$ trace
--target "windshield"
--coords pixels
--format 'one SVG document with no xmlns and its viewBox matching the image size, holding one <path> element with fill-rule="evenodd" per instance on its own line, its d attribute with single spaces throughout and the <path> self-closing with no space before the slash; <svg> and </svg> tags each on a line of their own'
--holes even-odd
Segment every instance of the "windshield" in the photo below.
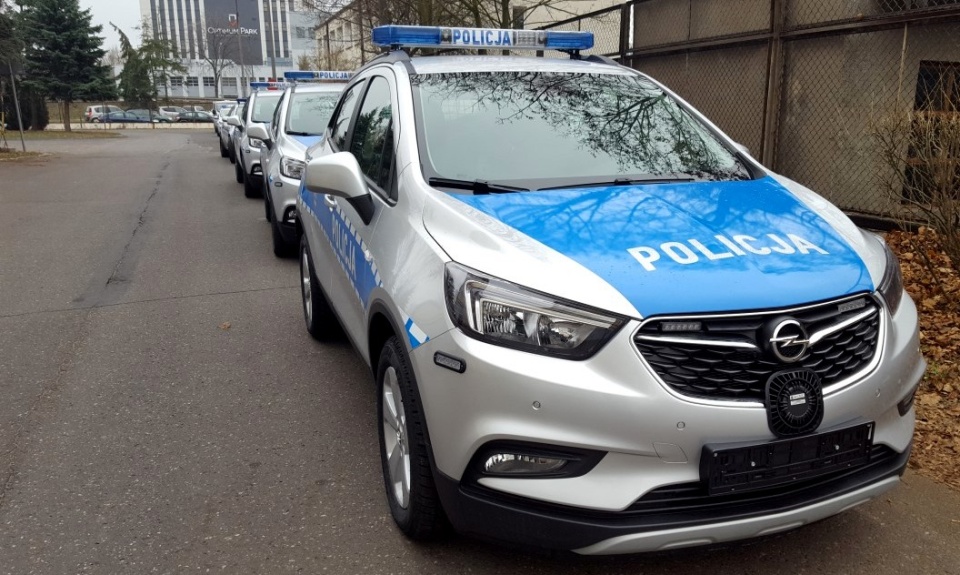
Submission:
<svg viewBox="0 0 960 575">
<path fill-rule="evenodd" d="M 264 123 L 270 123 L 277 105 L 279 101 L 281 94 L 271 94 L 269 95 L 258 95 L 255 100 L 254 107 L 251 119 L 253 122 Z"/>
<path fill-rule="evenodd" d="M 288 109 L 286 131 L 290 133 L 317 135 L 323 134 L 339 98 L 339 93 L 330 92 L 315 93 L 293 93 Z"/>
<path fill-rule="evenodd" d="M 648 79 L 634 75 L 525 72 L 497 72 L 493 73 L 454 73 L 414 75 L 412 81 L 421 121 L 425 176 L 473 181 L 512 182 L 527 188 L 562 186 L 566 182 L 680 177 L 710 180 L 751 178 L 746 166 L 703 125 Z"/>
</svg>

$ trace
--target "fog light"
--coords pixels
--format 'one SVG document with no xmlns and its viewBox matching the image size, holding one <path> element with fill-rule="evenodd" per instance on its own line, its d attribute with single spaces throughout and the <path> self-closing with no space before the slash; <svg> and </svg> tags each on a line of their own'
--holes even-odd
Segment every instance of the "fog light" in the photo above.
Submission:
<svg viewBox="0 0 960 575">
<path fill-rule="evenodd" d="M 919 384 L 918 384 L 902 399 L 898 402 L 897 406 L 899 414 L 901 417 L 906 415 L 910 410 L 914 403 L 916 394 L 918 390 Z"/>
<path fill-rule="evenodd" d="M 563 468 L 569 461 L 565 459 L 510 453 L 497 453 L 487 458 L 483 465 L 484 472 L 488 474 L 507 475 L 547 474 L 556 472 Z"/>
</svg>

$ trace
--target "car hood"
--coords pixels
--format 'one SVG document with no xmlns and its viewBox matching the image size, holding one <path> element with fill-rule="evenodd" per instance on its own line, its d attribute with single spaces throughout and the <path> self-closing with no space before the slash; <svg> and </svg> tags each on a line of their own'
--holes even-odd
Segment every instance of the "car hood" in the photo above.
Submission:
<svg viewBox="0 0 960 575">
<path fill-rule="evenodd" d="M 876 246 L 869 246 L 861 233 L 832 206 L 808 191 L 798 195 L 770 176 L 758 180 L 734 182 L 703 182 L 607 187 L 486 195 L 434 194 L 438 202 L 424 206 L 424 226 L 453 260 L 498 277 L 601 308 L 647 317 L 652 315 L 779 308 L 873 290 L 874 285 L 865 258 L 874 259 Z"/>
<path fill-rule="evenodd" d="M 299 160 L 304 161 L 306 156 L 306 150 L 322 141 L 323 136 L 296 136 L 287 134 L 282 138 L 280 151 L 283 156 L 293 158 Z"/>
</svg>

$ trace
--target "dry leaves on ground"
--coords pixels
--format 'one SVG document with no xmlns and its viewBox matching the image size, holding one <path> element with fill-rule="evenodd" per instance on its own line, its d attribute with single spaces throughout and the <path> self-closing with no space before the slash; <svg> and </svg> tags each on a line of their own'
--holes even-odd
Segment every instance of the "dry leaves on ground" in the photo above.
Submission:
<svg viewBox="0 0 960 575">
<path fill-rule="evenodd" d="M 916 399 L 917 422 L 914 450 L 910 465 L 921 473 L 960 490 L 960 276 L 942 250 L 936 232 L 928 228 L 920 228 L 916 233 L 894 232 L 887 235 L 887 242 L 899 256 L 906 290 L 916 302 L 920 318 L 920 337 L 922 353 L 929 364 Z"/>
</svg>

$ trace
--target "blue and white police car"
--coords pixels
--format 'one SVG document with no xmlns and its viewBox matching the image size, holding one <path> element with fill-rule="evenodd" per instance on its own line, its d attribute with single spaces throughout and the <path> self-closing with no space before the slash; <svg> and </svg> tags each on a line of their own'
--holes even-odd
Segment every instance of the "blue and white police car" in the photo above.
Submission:
<svg viewBox="0 0 960 575">
<path fill-rule="evenodd" d="M 926 365 L 918 350 L 917 309 L 903 290 L 898 261 L 880 238 L 859 228 L 821 196 L 757 163 L 702 115 L 655 80 L 603 58 L 578 56 L 593 44 L 590 34 L 387 26 L 373 30 L 373 40 L 392 50 L 357 71 L 343 92 L 321 143 L 309 151 L 298 202 L 303 310 L 308 331 L 321 340 L 341 327 L 375 374 L 382 469 L 390 511 L 401 531 L 413 538 L 429 538 L 446 520 L 461 532 L 588 554 L 628 553 L 722 542 L 790 530 L 851 508 L 896 487 L 907 463 L 914 424 L 913 397 Z M 572 59 L 461 55 L 410 58 L 403 47 L 556 49 L 569 51 Z"/>
<path fill-rule="evenodd" d="M 307 149 L 320 142 L 342 89 L 352 73 L 343 71 L 291 71 L 283 74 L 288 86 L 280 99 L 269 125 L 252 125 L 248 131 L 248 137 L 262 141 L 260 163 L 265 182 L 263 190 L 266 218 L 271 225 L 271 235 L 274 254 L 279 257 L 295 254 L 299 239 L 295 232 L 296 202 Z"/>
<path fill-rule="evenodd" d="M 235 175 L 237 183 L 243 184 L 245 197 L 254 198 L 261 194 L 263 185 L 263 172 L 260 163 L 260 152 L 264 144 L 262 140 L 249 136 L 248 131 L 253 126 L 265 126 L 271 121 L 285 84 L 277 82 L 251 82 L 252 93 L 241 105 L 240 112 L 227 118 L 226 122 L 234 128 L 231 135 L 231 148 L 234 153 L 230 156 L 235 158 Z"/>
</svg>

